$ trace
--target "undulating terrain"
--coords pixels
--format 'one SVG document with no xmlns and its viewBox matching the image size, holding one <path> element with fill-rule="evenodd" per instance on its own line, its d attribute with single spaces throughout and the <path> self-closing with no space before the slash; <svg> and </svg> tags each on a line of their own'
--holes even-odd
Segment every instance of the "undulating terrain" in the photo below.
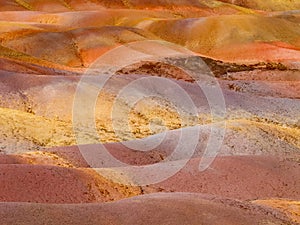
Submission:
<svg viewBox="0 0 300 225">
<path fill-rule="evenodd" d="M 55 224 L 156 224 L 251 225 L 300 224 L 300 0 L 294 0 L 132 0 L 0 0 L 0 225 Z"/>
</svg>

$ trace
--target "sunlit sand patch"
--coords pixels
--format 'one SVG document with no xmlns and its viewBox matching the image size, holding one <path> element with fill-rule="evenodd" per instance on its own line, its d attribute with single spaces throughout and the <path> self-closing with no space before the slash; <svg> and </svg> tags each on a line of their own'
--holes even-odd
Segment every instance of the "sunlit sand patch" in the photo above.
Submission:
<svg viewBox="0 0 300 225">
<path fill-rule="evenodd" d="M 74 168 L 74 167 L 71 163 L 64 159 L 60 157 L 53 153 L 42 151 L 38 151 L 34 152 L 29 152 L 19 155 L 24 160 L 30 164 L 35 165 L 50 165 L 69 168 Z"/>
<path fill-rule="evenodd" d="M 263 205 L 271 207 L 278 210 L 282 212 L 292 219 L 295 223 L 300 223 L 300 202 L 298 201 L 289 200 L 281 199 L 267 199 L 265 200 L 257 200 L 253 202 L 256 204 Z"/>
</svg>

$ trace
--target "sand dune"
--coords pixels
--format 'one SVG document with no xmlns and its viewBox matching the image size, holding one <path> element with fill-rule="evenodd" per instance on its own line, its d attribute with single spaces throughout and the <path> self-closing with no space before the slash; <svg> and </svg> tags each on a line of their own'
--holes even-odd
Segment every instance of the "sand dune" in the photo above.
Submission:
<svg viewBox="0 0 300 225">
<path fill-rule="evenodd" d="M 263 223 L 286 224 L 293 224 L 283 214 L 267 208 L 259 206 L 228 199 L 223 199 L 210 196 L 190 194 L 175 193 L 171 194 L 158 194 L 133 198 L 114 203 L 106 204 L 91 204 L 78 206 L 74 205 L 46 205 L 13 203 L 1 203 L 1 216 L 3 222 L 7 224 L 16 224 L 21 221 L 24 224 L 40 224 L 44 223 L 51 224 L 83 224 L 131 224 L 137 221 L 141 224 L 197 224 L 201 223 L 207 225 L 220 223 L 225 224 L 256 224 Z"/>
<path fill-rule="evenodd" d="M 146 28 L 161 38 L 168 41 L 182 45 L 198 53 L 226 61 L 230 61 L 250 63 L 263 62 L 267 60 L 278 62 L 283 62 L 288 60 L 293 61 L 299 61 L 298 51 L 299 47 L 297 43 L 299 38 L 299 28 L 297 24 L 279 18 L 265 17 L 254 15 L 232 15 L 230 16 L 219 16 L 196 19 L 185 19 L 154 22 Z M 276 42 L 281 43 L 286 43 L 286 45 L 277 46 Z M 263 50 L 264 54 L 260 54 Z"/>
<path fill-rule="evenodd" d="M 9 148 L 5 148 L 5 152 L 26 151 L 22 146 L 31 146 L 30 149 L 39 149 L 39 147 L 47 147 L 76 145 L 76 141 L 72 123 L 73 102 L 79 79 L 76 75 L 70 76 L 41 76 L 17 74 L 2 75 L 1 95 L 1 114 L 3 127 L 1 132 L 7 136 L 2 139 L 2 143 L 11 143 Z M 131 109 L 127 102 L 121 98 L 116 99 L 119 90 L 129 83 L 138 79 L 142 75 L 118 75 L 109 81 L 106 87 L 97 100 L 96 109 L 96 125 L 98 134 L 91 134 L 87 125 L 82 124 L 82 129 L 84 133 L 84 144 L 103 142 L 113 142 L 145 137 L 151 135 L 162 132 L 163 125 L 158 122 L 152 123 L 157 127 L 151 131 L 149 126 L 155 118 L 163 120 L 168 129 L 172 130 L 184 127 L 198 125 L 208 125 L 216 119 L 211 113 L 205 96 L 197 84 L 181 81 L 171 81 L 181 86 L 194 101 L 198 115 L 188 115 L 189 109 L 181 106 L 180 111 L 169 104 L 162 105 L 173 99 L 163 102 L 154 99 L 142 102 L 135 107 L 133 112 L 126 116 L 129 123 L 129 130 L 124 130 L 122 120 L 118 119 L 118 115 L 111 121 L 111 117 L 114 107 Z M 292 82 L 284 81 L 278 82 L 219 80 L 227 104 L 226 109 L 231 112 L 224 119 L 228 124 L 228 133 L 238 131 L 242 128 L 246 133 L 262 135 L 259 130 L 267 130 L 270 140 L 274 137 L 285 140 L 294 145 L 299 146 L 298 142 L 294 140 L 299 132 L 299 123 L 297 119 L 299 115 L 299 87 L 298 82 Z M 137 85 L 133 90 L 138 94 L 145 94 L 152 89 Z M 165 78 L 157 78 L 159 83 Z M 261 135 L 260 142 L 265 143 Z M 17 140 L 21 145 L 14 144 Z M 271 105 L 269 98 L 273 98 Z M 257 104 L 253 104 L 254 99 Z M 267 147 L 267 143 L 262 145 Z"/>
<path fill-rule="evenodd" d="M 276 15 L 266 15 L 259 13 L 251 13 L 244 11 L 234 14 L 233 12 L 227 13 L 217 12 L 221 8 L 228 7 L 228 5 L 219 3 L 214 6 L 209 6 L 205 3 L 182 1 L 176 4 L 166 1 L 160 3 L 156 2 L 131 1 L 130 5 L 140 10 L 132 9 L 122 1 L 108 2 L 90 2 L 90 11 L 80 12 L 72 11 L 74 5 L 79 4 L 79 8 L 84 3 L 57 1 L 49 1 L 45 2 L 37 1 L 28 2 L 20 1 L 6 5 L 16 5 L 42 11 L 50 5 L 57 9 L 61 13 L 30 12 L 6 12 L 0 16 L 1 21 L 0 25 L 1 29 L 0 41 L 3 46 L 15 50 L 18 54 L 25 54 L 57 64 L 72 67 L 87 67 L 96 59 L 104 53 L 117 45 L 136 41 L 154 39 L 161 39 L 182 45 L 202 55 L 226 61 L 245 63 L 251 63 L 268 61 L 281 62 L 288 64 L 299 61 L 299 30 L 298 23 L 287 17 Z M 185 5 L 206 11 L 206 13 L 196 11 L 193 15 L 184 13 L 178 18 L 172 7 L 184 9 Z M 169 10 L 164 11 L 160 10 L 154 11 L 148 10 L 151 5 L 165 7 Z M 93 8 L 93 4 L 102 5 L 100 9 Z M 26 57 L 20 55 L 19 59 L 25 59 Z M 42 65 L 46 64 L 42 61 L 38 61 Z M 109 9 L 103 8 L 104 4 Z M 244 51 L 243 55 L 238 53 Z M 116 7 L 120 9 L 110 9 Z"/>
<path fill-rule="evenodd" d="M 1 202 L 25 202 L 48 203 L 81 203 L 102 202 L 122 199 L 130 196 L 134 196 L 140 193 L 140 188 L 128 187 L 121 185 L 115 184 L 101 177 L 91 170 L 86 169 L 84 170 L 51 166 L 27 165 L 1 164 L 1 175 L 0 179 L 3 184 L 1 187 L 1 194 L 0 196 Z"/>
<path fill-rule="evenodd" d="M 294 201 L 286 199 L 271 199 L 269 200 L 260 200 L 254 201 L 256 204 L 263 205 L 275 208 L 276 209 L 278 209 L 283 212 L 295 222 L 298 223 L 300 222 L 299 211 L 300 204 L 299 201 Z"/>
<path fill-rule="evenodd" d="M 212 0 L 49 0 L 0 0 L 0 216 L 1 224 L 229 224 L 299 224 L 300 178 L 300 50 L 299 3 L 295 0 L 216 1 Z M 110 76 L 100 92 L 104 80 Z"/>
<path fill-rule="evenodd" d="M 201 131 L 201 138 L 191 160 L 186 167 L 175 175 L 160 183 L 145 187 L 144 192 L 154 193 L 158 190 L 168 191 L 191 192 L 207 193 L 245 200 L 250 199 L 281 198 L 300 199 L 299 176 L 299 144 L 297 140 L 298 135 L 296 130 L 292 130 L 288 134 L 286 129 L 278 130 L 274 127 L 269 127 L 262 124 L 240 123 L 238 127 L 237 120 L 227 124 L 228 129 L 226 133 L 224 143 L 218 153 L 218 157 L 209 168 L 204 172 L 200 172 L 198 168 L 200 160 L 203 155 L 207 142 L 207 138 L 210 130 L 208 126 Z M 4 157 L 0 160 L 4 165 L 11 164 L 25 165 L 29 164 L 40 165 L 47 165 L 51 164 L 60 167 L 71 167 L 88 168 L 91 162 L 87 156 L 79 148 L 75 147 L 68 147 L 52 148 L 37 152 L 26 153 Z M 150 151 L 134 151 L 123 145 L 137 145 L 134 140 L 129 143 L 117 143 L 105 144 L 106 149 L 117 159 L 129 165 L 135 165 L 142 166 L 161 162 L 169 156 L 178 144 L 179 131 L 171 131 L 167 135 L 162 143 L 156 148 Z M 161 138 L 162 134 L 146 138 L 147 143 L 152 143 Z M 89 151 L 101 151 L 97 145 L 88 146 Z M 184 159 L 184 155 L 179 158 L 173 158 L 173 160 L 179 160 Z M 99 166 L 101 163 L 101 158 L 97 159 Z M 128 181 L 129 183 L 134 182 L 134 176 L 132 181 Z M 115 168 L 108 168 L 113 171 Z M 104 172 L 103 176 L 108 176 Z M 272 143 L 275 139 L 279 140 Z M 99 171 L 101 175 L 101 166 Z M 36 168 L 28 166 L 28 168 Z"/>
<path fill-rule="evenodd" d="M 255 0 L 252 1 L 248 0 L 233 0 L 235 1 L 229 0 L 220 0 L 220 1 L 238 5 L 240 6 L 247 7 L 255 9 L 265 10 L 272 11 L 272 10 L 277 11 L 291 10 L 295 10 L 299 9 L 300 5 L 300 3 L 296 0 L 287 1 L 281 0 L 269 0 L 271 1 Z"/>
<path fill-rule="evenodd" d="M 264 10 L 289 10 L 298 9 L 299 5 L 297 1 L 293 0 L 288 2 L 271 0 L 266 2 L 261 0 L 249 1 L 238 1 L 240 0 L 232 1 L 227 0 L 213 1 L 203 0 L 199 1 L 189 0 L 183 0 L 175 2 L 167 0 L 160 1 L 138 0 L 132 0 L 128 1 L 120 0 L 109 1 L 105 0 L 99 1 L 92 1 L 94 0 L 84 1 L 81 0 L 77 1 L 62 1 L 46 0 L 48 1 L 30 0 L 25 1 L 21 0 L 14 1 L 12 0 L 1 0 L 1 11 L 10 10 L 10 11 L 19 10 L 25 10 L 48 11 L 55 12 L 64 11 L 93 9 L 114 8 L 130 8 L 165 9 L 175 9 L 180 7 L 182 9 L 198 9 L 204 8 L 210 6 L 218 6 L 222 5 L 222 2 L 228 3 L 229 7 L 232 4 L 249 8 Z"/>
</svg>

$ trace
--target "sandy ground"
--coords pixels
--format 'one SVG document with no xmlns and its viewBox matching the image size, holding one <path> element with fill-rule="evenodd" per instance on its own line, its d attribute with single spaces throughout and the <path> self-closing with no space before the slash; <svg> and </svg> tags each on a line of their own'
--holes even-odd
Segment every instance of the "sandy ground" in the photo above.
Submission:
<svg viewBox="0 0 300 225">
<path fill-rule="evenodd" d="M 296 0 L 288 1 L 213 1 L 209 0 L 193 1 L 150 1 L 146 0 L 78 1 L 0 0 L 0 214 L 1 224 L 229 224 L 300 224 L 300 182 L 300 26 L 299 4 Z M 151 175 L 149 179 L 170 172 L 172 167 L 183 161 L 187 164 L 176 172 L 159 181 L 140 185 L 140 180 L 136 168 L 142 171 L 151 165 L 169 165 Z M 204 172 L 198 169 L 201 162 L 211 159 L 206 150 L 212 133 L 214 138 L 213 145 L 216 157 Z M 111 77 L 100 92 L 93 96 L 94 90 L 99 90 L 99 81 L 105 77 L 101 63 L 106 62 L 111 70 L 105 71 Z M 224 100 L 224 116 L 211 113 L 215 99 Z M 138 42 L 136 49 L 140 52 L 112 51 L 118 46 Z M 89 95 L 78 97 L 79 87 L 87 78 L 96 81 L 88 84 Z M 175 56 L 163 45 L 154 44 L 166 40 L 173 53 L 180 54 Z M 141 58 L 135 61 L 136 56 L 155 55 L 151 59 Z M 177 145 L 184 151 L 173 155 Z M 214 91 L 209 99 L 209 91 L 217 89 L 221 92 Z M 181 67 L 189 67 L 188 73 Z M 107 153 L 119 163 L 107 157 Z M 189 106 L 190 99 L 195 107 Z M 212 83 L 211 74 L 216 79 Z M 133 104 L 137 97 L 142 98 Z"/>
</svg>

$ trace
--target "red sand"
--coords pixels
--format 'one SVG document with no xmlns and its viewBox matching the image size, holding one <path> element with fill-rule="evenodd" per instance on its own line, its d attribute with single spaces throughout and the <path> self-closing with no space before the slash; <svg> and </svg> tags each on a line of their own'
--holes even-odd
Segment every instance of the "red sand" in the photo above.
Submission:
<svg viewBox="0 0 300 225">
<path fill-rule="evenodd" d="M 2 184 L 0 187 L 0 202 L 24 202 L 47 203 L 83 203 L 100 202 L 116 200 L 132 195 L 136 195 L 135 192 L 138 193 L 139 189 L 126 189 L 119 185 L 114 184 L 101 178 L 94 172 L 88 169 L 84 170 L 50 166 L 10 164 L 0 164 L 0 180 Z"/>
<path fill-rule="evenodd" d="M 288 206 L 272 200 L 280 198 L 284 201 L 300 202 L 300 134 L 299 125 L 300 71 L 299 13 L 295 11 L 278 12 L 300 8 L 296 1 L 250 1 L 209 1 L 183 0 L 179 1 L 159 0 L 114 0 L 110 1 L 78 0 L 59 1 L 49 0 L 0 0 L 0 203 L 0 218 L 1 224 L 150 224 L 202 224 L 206 225 L 259 224 L 294 224 Z M 193 51 L 198 55 L 207 57 L 205 61 L 218 79 L 226 104 L 226 134 L 218 156 L 206 171 L 200 173 L 198 166 L 209 137 L 212 119 L 206 97 L 194 80 L 181 70 L 167 64 L 143 61 L 119 70 L 107 84 L 97 103 L 96 109 L 97 127 L 103 142 L 121 141 L 131 139 L 121 126 L 121 137 L 116 137 L 110 123 L 112 105 L 115 97 L 124 87 L 141 77 L 158 76 L 157 81 L 171 81 L 180 86 L 191 97 L 199 111 L 199 118 L 190 118 L 192 129 L 199 125 L 201 132 L 201 138 L 192 158 L 181 171 L 159 183 L 141 186 L 128 186 L 114 182 L 97 174 L 86 161 L 76 145 L 72 121 L 74 96 L 81 75 L 99 57 L 115 47 L 125 44 L 144 40 L 162 40 L 171 42 Z M 161 162 L 174 150 L 179 138 L 181 123 L 177 121 L 177 114 L 168 107 L 161 109 L 150 100 L 143 103 L 128 121 L 132 127 L 135 137 L 144 137 L 155 134 L 146 127 L 153 117 L 164 119 L 171 129 L 178 129 L 165 133 L 168 140 L 149 152 L 133 151 L 119 143 L 106 143 L 105 146 L 114 157 L 129 165 L 141 166 Z M 87 132 L 85 143 L 95 150 L 100 139 Z M 150 87 L 138 85 L 132 94 L 142 95 L 149 92 Z M 254 200 L 272 201 L 270 205 L 260 206 Z M 199 83 L 205 87 L 212 85 L 199 79 Z M 191 63 L 189 58 L 179 59 L 186 64 Z M 149 138 L 156 141 L 160 134 Z M 120 100 L 121 107 L 127 107 L 125 103 Z M 118 56 L 126 58 L 131 57 L 125 54 Z M 167 59 L 174 63 L 178 58 Z M 190 111 L 182 106 L 187 115 Z M 186 144 L 192 141 L 187 137 Z M 99 75 L 95 69 L 92 74 Z"/>
<path fill-rule="evenodd" d="M 139 224 L 169 224 L 180 225 L 184 224 L 193 225 L 197 225 L 201 224 L 210 225 L 221 224 L 226 225 L 239 224 L 248 225 L 268 223 L 271 224 L 294 224 L 283 214 L 272 209 L 228 199 L 217 198 L 219 197 L 192 194 L 175 193 L 171 194 L 157 194 L 146 196 L 141 196 L 112 203 L 104 204 L 66 205 L 40 205 L 36 204 L 4 203 L 0 204 L 0 216 L 4 224 L 51 224 L 84 224 L 88 225 L 99 224 L 120 224 L 124 225 Z"/>
</svg>

